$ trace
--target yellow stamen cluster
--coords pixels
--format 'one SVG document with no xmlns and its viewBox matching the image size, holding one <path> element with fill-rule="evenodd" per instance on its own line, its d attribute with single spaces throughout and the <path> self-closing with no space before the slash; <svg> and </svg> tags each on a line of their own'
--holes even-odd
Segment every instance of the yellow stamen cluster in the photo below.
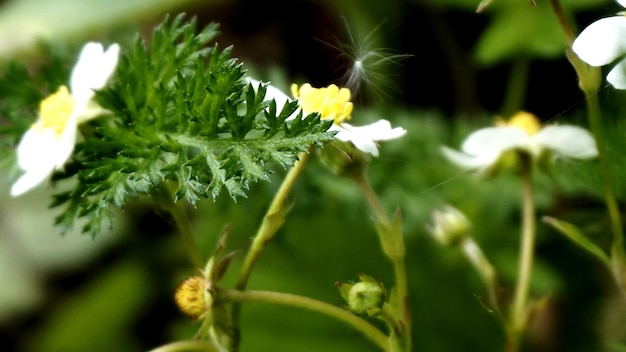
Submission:
<svg viewBox="0 0 626 352">
<path fill-rule="evenodd" d="M 174 298 L 177 305 L 182 312 L 193 319 L 198 319 L 202 317 L 207 310 L 207 306 L 205 296 L 206 286 L 204 277 L 194 276 L 184 280 L 178 287 L 175 293 Z"/>
<path fill-rule="evenodd" d="M 339 124 L 346 120 L 350 120 L 353 107 L 352 101 L 350 103 L 351 94 L 350 90 L 346 88 L 338 88 L 336 85 L 332 84 L 324 88 L 314 88 L 307 83 L 299 87 L 294 83 L 291 88 L 292 95 L 297 99 L 302 110 L 306 113 L 318 112 L 322 119 L 333 119 L 335 124 Z"/>
<path fill-rule="evenodd" d="M 513 126 L 521 128 L 527 132 L 531 136 L 537 133 L 541 130 L 541 124 L 538 118 L 533 114 L 526 112 L 522 111 L 517 113 L 511 117 L 508 121 L 504 121 L 500 120 L 496 121 L 496 126 Z"/>
<path fill-rule="evenodd" d="M 58 137 L 63 131 L 74 107 L 75 101 L 73 97 L 69 92 L 66 86 L 61 86 L 57 91 L 40 102 L 39 113 L 39 119 L 35 127 L 47 130 L 53 130 Z"/>
</svg>

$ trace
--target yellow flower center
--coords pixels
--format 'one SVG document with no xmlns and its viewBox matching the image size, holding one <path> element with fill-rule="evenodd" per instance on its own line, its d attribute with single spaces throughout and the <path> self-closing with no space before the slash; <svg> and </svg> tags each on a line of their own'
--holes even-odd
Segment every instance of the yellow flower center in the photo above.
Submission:
<svg viewBox="0 0 626 352">
<path fill-rule="evenodd" d="M 496 121 L 496 126 L 513 126 L 518 127 L 522 129 L 528 133 L 528 135 L 534 135 L 541 130 L 541 124 L 537 117 L 533 114 L 526 112 L 521 111 L 515 114 L 507 121 L 500 120 Z"/>
<path fill-rule="evenodd" d="M 305 113 L 319 112 L 322 119 L 332 119 L 335 124 L 339 124 L 346 120 L 350 120 L 353 105 L 350 101 L 351 93 L 348 88 L 338 88 L 336 85 L 332 84 L 324 88 L 314 88 L 307 83 L 299 87 L 296 83 L 291 86 L 292 95 L 297 99 L 300 106 Z"/>
<path fill-rule="evenodd" d="M 53 130 L 58 137 L 63 131 L 74 107 L 75 101 L 73 97 L 69 92 L 67 86 L 61 86 L 57 91 L 40 102 L 39 111 L 39 120 L 35 126 L 47 130 Z"/>
</svg>

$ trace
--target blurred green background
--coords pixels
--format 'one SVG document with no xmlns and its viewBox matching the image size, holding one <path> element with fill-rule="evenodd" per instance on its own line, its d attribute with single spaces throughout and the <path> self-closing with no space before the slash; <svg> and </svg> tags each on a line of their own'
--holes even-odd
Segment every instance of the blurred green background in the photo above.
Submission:
<svg viewBox="0 0 626 352">
<path fill-rule="evenodd" d="M 481 281 L 458 251 L 440 247 L 423 231 L 432 211 L 449 203 L 465 212 L 475 225 L 475 238 L 497 268 L 506 287 L 513 288 L 516 270 L 520 191 L 514 174 L 487 181 L 451 166 L 438 152 L 442 144 L 456 148 L 472 130 L 491 124 L 496 115 L 507 116 L 520 109 L 532 111 L 545 121 L 586 126 L 584 99 L 578 88 L 575 73 L 564 57 L 564 37 L 547 1 L 497 0 L 481 14 L 476 14 L 477 0 L 304 1 L 166 0 L 17 0 L 0 2 L 0 66 L 12 60 L 35 63 L 42 59 L 36 45 L 41 38 L 57 46 L 79 47 L 85 40 L 116 41 L 128 46 L 135 32 L 147 34 L 168 14 L 184 12 L 203 23 L 220 22 L 221 33 L 217 39 L 221 46 L 234 45 L 234 53 L 254 75 L 288 89 L 289 83 L 342 84 L 356 54 L 377 53 L 396 59 L 377 61 L 378 56 L 366 56 L 364 85 L 355 95 L 354 124 L 364 124 L 383 117 L 408 130 L 407 136 L 381 145 L 381 157 L 373 159 L 368 175 L 389 213 L 399 207 L 404 217 L 413 323 L 414 351 L 502 351 L 504 333 L 495 316 L 485 308 Z M 178 312 L 171 296 L 180 281 L 195 273 L 167 216 L 158 213 L 149 200 L 137 200 L 118 213 L 113 229 L 92 239 L 74 230 L 62 237 L 52 222 L 57 210 L 47 209 L 53 189 L 40 189 L 18 199 L 9 199 L 7 181 L 0 187 L 0 349 L 4 351 L 144 351 L 172 341 L 191 338 L 198 326 Z M 343 303 L 334 282 L 354 280 L 361 271 L 389 285 L 393 282 L 390 265 L 381 253 L 367 204 L 353 181 L 336 177 L 314 156 L 290 197 L 295 204 L 285 223 L 256 266 L 248 288 L 304 294 L 339 306 Z M 534 297 L 550 295 L 546 309 L 530 329 L 528 351 L 599 351 L 610 348 L 604 341 L 626 342 L 626 308 L 616 300 L 610 275 L 597 262 L 559 234 L 539 222 L 536 267 L 533 285 Z M 318 314 L 279 306 L 244 304 L 242 351 L 370 351 L 373 345 L 349 327 Z M 551 215 L 577 224 L 604 248 L 610 243 L 596 162 L 565 161 L 556 167 L 554 178 L 537 175 L 538 216 Z M 224 195 L 190 210 L 202 252 L 209 257 L 223 225 L 232 224 L 229 250 L 245 250 L 286 170 L 278 169 L 270 183 L 253 185 L 249 198 L 234 202 Z M 623 93 L 608 88 L 601 91 L 619 201 L 623 201 L 624 152 Z M 580 30 L 596 19 L 622 10 L 616 2 L 599 0 L 565 0 L 561 1 Z M 222 285 L 231 288 L 241 263 L 242 255 L 235 259 Z M 69 54 L 67 66 L 75 59 Z"/>
</svg>

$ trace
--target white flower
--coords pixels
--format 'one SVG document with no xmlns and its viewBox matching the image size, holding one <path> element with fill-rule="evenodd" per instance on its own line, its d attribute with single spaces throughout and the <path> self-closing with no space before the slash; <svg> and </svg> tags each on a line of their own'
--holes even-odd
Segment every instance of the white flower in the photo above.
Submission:
<svg viewBox="0 0 626 352">
<path fill-rule="evenodd" d="M 353 105 L 350 101 L 350 90 L 346 88 L 340 88 L 333 84 L 323 88 L 314 88 L 308 83 L 301 86 L 292 85 L 292 94 L 298 101 L 300 107 L 305 115 L 316 112 L 325 120 L 332 119 L 333 123 L 328 131 L 336 131 L 335 138 L 345 142 L 349 142 L 362 151 L 378 157 L 379 153 L 376 142 L 398 138 L 405 134 L 406 130 L 400 127 L 392 128 L 390 122 L 383 119 L 366 126 L 354 126 L 345 122 L 350 119 Z M 271 85 L 267 85 L 266 98 L 275 100 L 277 105 L 277 111 L 281 110 L 285 103 L 292 99 L 279 89 Z M 253 79 L 246 78 L 251 83 L 257 87 L 260 82 Z M 290 118 L 296 117 L 294 113 Z"/>
<path fill-rule="evenodd" d="M 626 89 L 626 60 L 622 59 L 626 52 L 626 16 L 622 13 L 615 16 L 603 18 L 593 23 L 583 30 L 575 40 L 572 46 L 573 51 L 584 61 L 592 66 L 603 66 L 612 63 L 618 59 L 621 59 L 617 63 L 609 72 L 606 80 L 618 89 Z M 616 0 L 624 7 L 626 7 L 626 0 Z"/>
<path fill-rule="evenodd" d="M 452 162 L 462 167 L 473 169 L 483 169 L 495 165 L 504 153 L 513 150 L 519 150 L 527 152 L 535 161 L 546 151 L 555 156 L 583 159 L 588 159 L 596 157 L 598 153 L 594 139 L 590 132 L 582 128 L 568 125 L 551 125 L 542 128 L 539 122 L 535 116 L 526 112 L 520 112 L 513 116 L 506 125 L 481 129 L 469 135 L 463 143 L 461 148 L 462 152 L 443 147 L 444 155 Z"/>
<path fill-rule="evenodd" d="M 102 44 L 90 42 L 83 47 L 70 77 L 70 92 L 66 86 L 62 86 L 53 94 L 41 101 L 38 119 L 23 136 L 16 150 L 18 167 L 24 172 L 12 186 L 10 192 L 13 197 L 21 195 L 44 182 L 54 170 L 61 169 L 72 153 L 75 145 L 78 124 L 96 116 L 103 111 L 93 100 L 94 90 L 101 89 L 117 67 L 119 48 L 117 44 L 111 45 L 105 53 Z"/>
</svg>

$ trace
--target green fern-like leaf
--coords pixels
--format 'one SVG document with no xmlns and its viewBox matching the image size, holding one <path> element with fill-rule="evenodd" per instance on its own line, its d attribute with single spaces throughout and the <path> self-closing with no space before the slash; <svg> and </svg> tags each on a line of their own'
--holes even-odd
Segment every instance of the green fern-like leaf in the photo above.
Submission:
<svg viewBox="0 0 626 352">
<path fill-rule="evenodd" d="M 318 114 L 292 116 L 297 107 L 295 102 L 287 103 L 281 111 L 277 111 L 275 102 L 264 101 L 266 86 L 254 87 L 246 81 L 243 65 L 230 56 L 232 47 L 221 50 L 217 44 L 207 46 L 217 33 L 217 25 L 211 24 L 196 35 L 196 20 L 185 22 L 182 14 L 171 21 L 167 19 L 155 30 L 149 47 L 139 38 L 132 48 L 122 54 L 114 82 L 96 95 L 99 103 L 112 113 L 92 122 L 94 132 L 77 145 L 72 163 L 67 165 L 65 173 L 54 175 L 58 178 L 75 177 L 78 181 L 73 191 L 56 195 L 52 206 L 66 206 L 56 220 L 62 229 L 70 228 L 77 217 L 85 217 L 87 221 L 83 231 L 95 236 L 105 226 L 110 226 L 114 208 L 122 208 L 129 198 L 163 190 L 166 184 L 173 187 L 172 201 L 185 200 L 193 204 L 204 198 L 216 198 L 224 188 L 232 198 L 245 197 L 251 183 L 268 179 L 275 167 L 290 167 L 297 159 L 297 155 L 311 146 L 331 140 L 334 136 L 327 131 L 330 123 L 321 121 Z"/>
</svg>

